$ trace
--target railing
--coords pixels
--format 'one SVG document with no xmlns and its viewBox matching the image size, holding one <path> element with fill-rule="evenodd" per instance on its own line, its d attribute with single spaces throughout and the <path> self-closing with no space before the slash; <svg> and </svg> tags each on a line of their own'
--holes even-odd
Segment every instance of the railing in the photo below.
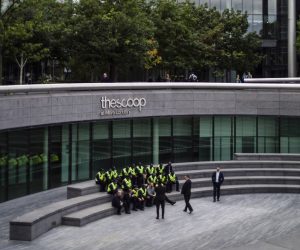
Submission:
<svg viewBox="0 0 300 250">
<path fill-rule="evenodd" d="M 247 78 L 243 80 L 245 81 L 243 82 L 248 83 L 279 83 L 300 83 L 300 78 Z"/>
<path fill-rule="evenodd" d="M 294 84 L 266 83 L 250 83 L 250 80 L 254 81 L 258 79 L 247 79 L 247 83 L 216 83 L 198 82 L 194 83 L 188 82 L 173 82 L 169 83 L 165 82 L 141 82 L 119 83 L 81 83 L 59 84 L 46 84 L 26 85 L 22 85 L 0 86 L 0 94 L 5 95 L 22 94 L 45 93 L 86 91 L 114 90 L 144 90 L 167 89 L 211 89 L 215 90 L 220 89 L 230 89 L 234 90 L 239 89 L 286 89 L 300 90 L 300 84 Z M 297 80 L 300 83 L 300 79 L 298 77 Z"/>
</svg>

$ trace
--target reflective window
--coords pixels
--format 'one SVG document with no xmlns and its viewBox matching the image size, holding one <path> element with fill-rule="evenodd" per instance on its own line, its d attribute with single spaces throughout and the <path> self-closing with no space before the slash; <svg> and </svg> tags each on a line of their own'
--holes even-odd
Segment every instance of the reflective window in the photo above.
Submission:
<svg viewBox="0 0 300 250">
<path fill-rule="evenodd" d="M 188 159 L 192 159 L 193 155 L 192 144 L 192 118 L 185 117 L 183 118 L 174 118 L 173 121 L 173 138 L 174 146 L 174 161 L 177 162 L 185 162 L 190 160 Z"/>
<path fill-rule="evenodd" d="M 259 117 L 258 120 L 258 153 L 274 153 L 279 151 L 278 144 L 278 119 L 274 117 Z"/>
<path fill-rule="evenodd" d="M 253 4 L 252 0 L 246 0 L 246 1 L 244 0 L 243 3 L 243 12 L 247 12 L 247 14 L 252 14 L 253 12 Z"/>
<path fill-rule="evenodd" d="M 277 0 L 268 0 L 268 14 L 271 15 L 273 14 L 274 15 L 278 14 L 277 13 Z"/>
<path fill-rule="evenodd" d="M 231 138 L 232 130 L 231 117 L 215 117 L 214 122 L 214 160 L 230 160 L 231 158 Z"/>
<path fill-rule="evenodd" d="M 209 7 L 214 8 L 214 7 L 218 10 L 220 10 L 221 5 L 220 0 L 211 0 L 211 6 Z"/>
<path fill-rule="evenodd" d="M 242 0 L 232 0 L 232 8 L 235 10 L 241 10 L 242 12 L 243 8 Z"/>
<path fill-rule="evenodd" d="M 6 145 L 7 139 L 7 133 L 3 132 L 5 133 L 0 133 L 0 202 L 2 202 L 6 200 L 6 176 L 5 176 L 7 164 L 8 157 L 7 154 L 7 143 Z"/>
<path fill-rule="evenodd" d="M 263 1 L 261 0 L 253 0 L 253 14 L 262 14 L 263 12 Z"/>
<path fill-rule="evenodd" d="M 232 5 L 231 7 L 231 0 L 221 0 L 221 11 L 225 10 L 226 9 L 231 9 Z"/>
<path fill-rule="evenodd" d="M 172 160 L 172 151 L 171 122 L 171 118 L 154 118 L 153 121 L 153 163 L 157 164 L 158 163 L 166 163 Z"/>
<path fill-rule="evenodd" d="M 253 31 L 260 35 L 262 35 L 263 24 L 263 20 L 262 15 L 253 15 Z"/>
<path fill-rule="evenodd" d="M 113 132 L 112 130 L 113 140 L 112 144 L 113 146 L 113 166 L 120 169 L 131 164 L 132 159 L 131 158 L 131 127 L 130 120 L 115 120 L 117 121 L 113 121 Z"/>
<path fill-rule="evenodd" d="M 212 160 L 213 152 L 213 128 L 212 130 L 213 118 L 211 117 L 199 117 L 201 118 L 196 118 L 194 124 L 194 136 L 195 140 L 194 145 L 194 159 L 197 161 L 208 161 Z"/>
<path fill-rule="evenodd" d="M 108 170 L 111 166 L 111 151 L 110 122 L 104 121 L 102 122 L 95 122 L 93 125 L 93 136 L 92 134 L 93 141 L 92 145 L 93 145 L 92 149 L 93 165 L 93 176 L 95 176 L 97 172 L 101 169 Z"/>
<path fill-rule="evenodd" d="M 134 161 L 136 164 L 140 162 L 143 164 L 148 164 L 152 163 L 152 147 L 151 126 L 151 119 L 138 119 L 133 121 L 133 157 Z"/>
<path fill-rule="evenodd" d="M 299 131 L 300 123 L 300 119 L 298 118 L 287 118 L 283 117 L 285 118 L 281 118 L 280 127 L 280 148 L 281 146 L 280 152 L 285 153 L 300 153 L 300 129 Z"/>
<path fill-rule="evenodd" d="M 26 170 L 28 166 L 29 160 L 31 161 L 36 154 L 29 155 L 28 148 L 29 147 L 28 143 L 29 129 L 24 131 L 12 131 L 8 133 L 8 199 L 11 199 L 26 195 L 28 190 L 27 189 L 27 181 Z M 34 172 L 39 174 L 41 166 L 39 161 L 39 164 L 35 165 Z M 38 179 L 36 184 L 40 183 Z M 43 190 L 40 187 L 39 190 Z"/>
<path fill-rule="evenodd" d="M 239 153 L 255 153 L 256 151 L 256 118 L 254 117 L 237 117 L 236 120 L 236 152 Z"/>
</svg>

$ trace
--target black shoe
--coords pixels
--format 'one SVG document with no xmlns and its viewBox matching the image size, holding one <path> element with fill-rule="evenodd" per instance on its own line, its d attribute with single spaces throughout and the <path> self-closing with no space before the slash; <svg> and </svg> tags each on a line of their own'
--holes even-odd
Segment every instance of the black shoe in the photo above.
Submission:
<svg viewBox="0 0 300 250">
<path fill-rule="evenodd" d="M 159 219 L 159 217 L 156 217 L 156 219 Z"/>
<path fill-rule="evenodd" d="M 175 205 L 176 201 L 171 204 L 171 205 Z"/>
<path fill-rule="evenodd" d="M 126 212 L 126 214 L 131 214 L 131 212 Z"/>
<path fill-rule="evenodd" d="M 164 217 L 161 218 L 164 219 Z"/>
<path fill-rule="evenodd" d="M 138 211 L 138 210 L 134 208 L 135 209 L 131 209 L 134 211 Z"/>
<path fill-rule="evenodd" d="M 121 215 L 121 213 L 117 213 L 117 215 Z"/>
<path fill-rule="evenodd" d="M 189 214 L 191 214 L 193 211 L 194 210 L 190 210 Z"/>
<path fill-rule="evenodd" d="M 218 203 L 220 200 L 221 199 L 217 199 Z"/>
<path fill-rule="evenodd" d="M 186 212 L 188 211 L 184 209 L 183 211 Z"/>
<path fill-rule="evenodd" d="M 213 201 L 214 202 L 216 202 L 215 198 Z"/>
</svg>

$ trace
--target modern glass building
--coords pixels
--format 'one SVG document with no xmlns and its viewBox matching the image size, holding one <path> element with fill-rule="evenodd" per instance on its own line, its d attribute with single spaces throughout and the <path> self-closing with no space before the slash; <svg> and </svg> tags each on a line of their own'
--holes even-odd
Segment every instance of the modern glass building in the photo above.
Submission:
<svg viewBox="0 0 300 250">
<path fill-rule="evenodd" d="M 290 118 L 271 116 L 174 116 L 172 117 L 161 117 L 83 122 L 6 131 L 0 133 L 0 178 L 1 182 L 0 199 L 2 201 L 64 185 L 69 183 L 91 179 L 100 168 L 109 169 L 112 165 L 119 168 L 129 165 L 134 162 L 146 164 L 171 161 L 178 162 L 231 160 L 234 152 L 253 153 L 300 153 L 300 118 Z"/>
<path fill-rule="evenodd" d="M 300 90 L 297 85 L 272 84 L 258 85 L 249 84 L 183 83 L 127 83 L 104 84 L 33 85 L 0 87 L 0 202 L 22 196 L 79 181 L 92 179 L 100 168 L 107 169 L 115 165 L 119 169 L 131 164 L 141 162 L 145 164 L 155 163 L 232 160 L 235 153 L 300 153 Z"/>
<path fill-rule="evenodd" d="M 249 32 L 256 32 L 262 38 L 262 54 L 265 56 L 261 64 L 253 74 L 256 77 L 286 77 L 288 74 L 288 14 L 288 2 L 291 0 L 193 0 L 197 4 L 206 4 L 210 8 L 215 8 L 220 11 L 227 9 L 239 10 L 248 14 Z M 296 16 L 299 17 L 300 13 L 300 2 L 296 0 Z M 296 32 L 296 27 L 294 27 L 294 32 Z M 184 2 L 180 0 L 179 2 Z"/>
</svg>

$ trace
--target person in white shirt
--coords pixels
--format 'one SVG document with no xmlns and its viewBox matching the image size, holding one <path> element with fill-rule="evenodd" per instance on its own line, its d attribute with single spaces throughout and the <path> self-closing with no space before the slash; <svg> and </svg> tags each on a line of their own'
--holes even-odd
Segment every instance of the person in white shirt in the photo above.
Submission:
<svg viewBox="0 0 300 250">
<path fill-rule="evenodd" d="M 215 171 L 212 176 L 213 190 L 213 202 L 216 202 L 216 197 L 218 202 L 219 200 L 220 202 L 220 188 L 224 180 L 224 176 L 222 172 L 221 173 L 219 166 Z"/>
</svg>

